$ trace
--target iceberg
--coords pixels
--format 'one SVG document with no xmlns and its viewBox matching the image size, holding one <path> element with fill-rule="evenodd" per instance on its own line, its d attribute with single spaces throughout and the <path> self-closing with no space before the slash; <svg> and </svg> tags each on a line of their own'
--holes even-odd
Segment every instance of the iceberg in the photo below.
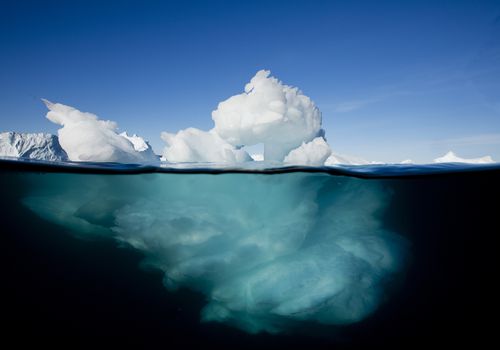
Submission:
<svg viewBox="0 0 500 350">
<path fill-rule="evenodd" d="M 264 161 L 264 155 L 260 153 L 255 153 L 250 155 L 254 161 Z"/>
<path fill-rule="evenodd" d="M 453 162 L 458 163 L 482 164 L 486 164 L 495 163 L 495 162 L 490 156 L 486 156 L 478 158 L 472 158 L 468 159 L 457 156 L 454 152 L 450 151 L 449 152 L 444 155 L 444 156 L 434 159 L 434 163 L 449 163 Z"/>
<path fill-rule="evenodd" d="M 29 133 L 3 132 L 0 135 L 0 156 L 5 157 L 10 157 L 48 161 L 55 161 L 59 162 L 68 160 L 68 156 L 59 143 L 57 136 L 43 133 Z"/>
<path fill-rule="evenodd" d="M 301 146 L 293 150 L 285 157 L 284 162 L 290 164 L 308 166 L 323 166 L 328 157 L 331 155 L 331 150 L 329 146 L 323 137 L 318 137 L 307 143 L 303 142 Z"/>
<path fill-rule="evenodd" d="M 312 100 L 306 96 L 297 88 L 286 85 L 270 75 L 270 71 L 261 70 L 246 84 L 244 92 L 219 103 L 217 109 L 212 112 L 214 127 L 208 131 L 190 128 L 174 133 L 162 132 L 162 139 L 167 143 L 161 159 L 171 162 L 197 162 L 240 163 L 254 160 L 242 147 L 264 144 L 264 155 L 256 159 L 271 162 L 282 162 L 288 157 L 287 163 L 299 163 L 303 165 L 322 165 L 325 152 L 329 153 L 329 147 L 323 137 L 324 131 L 321 127 L 321 113 Z M 314 150 L 321 151 L 320 155 L 313 155 Z M 318 137 L 324 139 L 314 141 Z M 293 154 L 288 154 L 295 150 Z"/>
<path fill-rule="evenodd" d="M 228 143 L 224 140 L 213 130 L 208 131 L 208 132 L 194 128 L 190 128 L 182 130 L 175 134 L 164 132 L 160 135 L 167 145 L 164 150 L 162 160 L 170 162 L 202 162 L 225 163 L 239 163 L 253 160 L 246 151 L 237 148 Z"/>
<path fill-rule="evenodd" d="M 112 121 L 99 119 L 95 114 L 80 111 L 72 107 L 42 99 L 49 110 L 46 116 L 52 122 L 62 126 L 58 131 L 59 138 L 44 134 L 29 134 L 26 138 L 23 134 L 9 133 L 2 136 L 0 147 L 0 155 L 48 160 L 68 160 L 80 162 L 112 162 L 136 164 L 155 164 L 161 161 L 171 163 L 197 163 L 238 164 L 255 161 L 262 161 L 275 165 L 318 166 L 357 165 L 379 165 L 385 162 L 369 161 L 362 158 L 339 154 L 332 151 L 325 137 L 325 131 L 322 127 L 322 116 L 319 109 L 312 100 L 296 87 L 286 85 L 276 78 L 267 70 L 259 70 L 244 87 L 244 92 L 230 97 L 219 103 L 216 109 L 212 112 L 213 128 L 207 131 L 191 127 L 174 133 L 162 132 L 161 137 L 166 144 L 161 156 L 156 155 L 149 143 L 136 134 L 130 136 L 125 132 L 118 133 L 118 125 Z M 441 157 L 434 159 L 434 163 L 453 162 L 479 164 L 495 163 L 490 156 L 467 159 L 459 157 L 451 151 Z M 246 151 L 251 149 L 256 145 L 263 146 L 263 154 L 250 154 Z M 406 159 L 398 164 L 413 164 L 412 159 Z"/>
<path fill-rule="evenodd" d="M 325 166 L 346 165 L 365 165 L 372 164 L 372 163 L 362 158 L 344 155 L 333 153 L 326 159 L 324 164 Z"/>
<path fill-rule="evenodd" d="M 298 88 L 285 85 L 274 77 L 270 77 L 270 70 L 259 70 L 245 87 L 244 92 L 219 103 L 217 109 L 212 112 L 212 118 L 215 124 L 214 130 L 222 138 L 234 146 L 249 146 L 262 143 L 264 147 L 264 160 L 269 161 L 282 161 L 289 152 L 298 147 L 304 142 L 308 142 L 325 133 L 321 128 L 322 119 L 320 111 L 309 97 L 303 94 Z"/>
<path fill-rule="evenodd" d="M 125 138 L 133 144 L 134 149 L 138 152 L 145 152 L 147 153 L 149 157 L 157 157 L 151 147 L 150 144 L 141 137 L 135 134 L 129 136 L 126 131 L 119 134 L 119 135 Z"/>
<path fill-rule="evenodd" d="M 491 298 L 485 298 L 481 271 L 494 276 L 494 266 L 484 259 L 496 256 L 493 243 L 484 252 L 484 233 L 496 228 L 494 199 L 498 197 L 500 165 L 433 164 L 405 166 L 390 164 L 382 166 L 303 167 L 269 168 L 267 163 L 248 163 L 240 167 L 172 164 L 153 166 L 113 164 L 70 164 L 4 159 L 0 161 L 6 219 L 2 228 L 8 246 L 6 271 L 7 313 L 14 320 L 23 315 L 33 316 L 35 330 L 61 329 L 99 336 L 109 333 L 109 326 L 137 335 L 138 324 L 141 342 L 155 336 L 155 345 L 171 335 L 182 342 L 191 339 L 235 345 L 235 341 L 256 344 L 303 345 L 353 347 L 400 345 L 412 340 L 433 341 L 437 333 L 446 341 L 452 334 L 441 334 L 443 322 L 467 331 L 466 319 L 486 319 Z M 423 323 L 430 332 L 421 337 Z M 255 335 L 246 335 L 231 326 Z M 477 337 L 485 331 L 481 325 Z"/>
<path fill-rule="evenodd" d="M 118 127 L 115 122 L 107 120 L 101 120 L 95 115 L 90 113 L 82 112 L 72 107 L 57 103 L 53 103 L 47 100 L 43 99 L 43 101 L 49 110 L 46 116 L 51 122 L 63 126 L 58 130 L 59 142 L 67 154 L 69 159 L 73 161 L 111 162 L 130 163 L 154 163 L 159 162 L 159 159 L 154 153 L 149 145 L 141 138 L 135 135 L 130 137 L 126 134 L 118 134 L 116 131 Z"/>
</svg>

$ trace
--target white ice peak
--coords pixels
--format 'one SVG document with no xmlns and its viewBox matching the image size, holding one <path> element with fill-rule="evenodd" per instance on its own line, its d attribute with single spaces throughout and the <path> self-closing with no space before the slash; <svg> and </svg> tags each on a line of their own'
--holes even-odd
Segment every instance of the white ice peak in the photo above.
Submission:
<svg viewBox="0 0 500 350">
<path fill-rule="evenodd" d="M 483 164 L 494 163 L 495 161 L 489 156 L 485 156 L 477 158 L 472 158 L 468 159 L 457 156 L 454 152 L 450 151 L 449 152 L 444 155 L 444 156 L 434 159 L 434 163 L 454 163 L 452 162 L 459 163 L 481 164 Z"/>
</svg>

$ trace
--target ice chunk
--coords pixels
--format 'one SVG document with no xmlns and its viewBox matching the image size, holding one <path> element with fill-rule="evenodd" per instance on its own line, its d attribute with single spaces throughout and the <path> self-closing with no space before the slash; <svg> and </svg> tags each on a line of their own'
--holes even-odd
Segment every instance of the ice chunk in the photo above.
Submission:
<svg viewBox="0 0 500 350">
<path fill-rule="evenodd" d="M 215 132 L 226 141 L 235 146 L 264 144 L 264 160 L 269 161 L 282 161 L 291 150 L 298 147 L 304 142 L 308 142 L 322 135 L 321 124 L 321 113 L 312 100 L 306 96 L 297 88 L 282 84 L 278 79 L 269 76 L 271 71 L 260 70 L 245 87 L 245 93 L 233 96 L 219 104 L 217 109 L 211 113 L 215 124 Z"/>
<path fill-rule="evenodd" d="M 4 132 L 0 134 L 0 156 L 33 159 L 49 161 L 64 161 L 69 159 L 65 151 L 60 146 L 57 136 L 49 134 L 39 133 L 26 133 Z"/>
<path fill-rule="evenodd" d="M 157 162 L 158 158 L 152 151 L 150 147 L 142 151 L 136 150 L 132 141 L 127 137 L 120 135 L 116 132 L 117 128 L 117 124 L 111 121 L 98 119 L 96 115 L 90 113 L 82 112 L 72 107 L 61 104 L 43 100 L 49 110 L 46 117 L 51 121 L 63 127 L 58 130 L 59 140 L 62 147 L 66 152 L 70 160 L 77 161 L 111 162 L 134 163 L 144 163 Z"/>
<path fill-rule="evenodd" d="M 303 142 L 301 146 L 293 150 L 285 157 L 284 162 L 296 165 L 317 166 L 322 166 L 331 153 L 331 149 L 323 137 L 318 137 L 307 143 Z"/>
<path fill-rule="evenodd" d="M 135 150 L 142 153 L 144 157 L 148 157 L 157 161 L 158 157 L 154 152 L 150 144 L 141 137 L 135 134 L 131 136 L 128 135 L 127 132 L 123 132 L 119 134 L 119 135 L 125 138 L 131 142 L 132 143 Z"/>
<path fill-rule="evenodd" d="M 123 132 L 119 134 L 119 135 L 125 138 L 130 141 L 133 145 L 134 149 L 139 152 L 148 151 L 146 150 L 151 150 L 151 147 L 147 141 L 146 141 L 141 137 L 135 134 L 131 136 L 128 135 L 127 132 Z"/>
<path fill-rule="evenodd" d="M 233 163 L 251 161 L 253 160 L 248 153 L 242 149 L 238 149 L 220 138 L 214 130 L 204 131 L 194 128 L 190 128 L 180 131 L 175 134 L 164 132 L 160 135 L 167 145 L 163 152 L 163 160 L 171 162 L 198 162 Z"/>
<path fill-rule="evenodd" d="M 256 153 L 258 154 L 251 154 L 252 159 L 255 161 L 264 161 L 264 155 L 260 153 Z"/>
<path fill-rule="evenodd" d="M 449 152 L 444 155 L 444 156 L 434 159 L 434 163 L 447 163 L 451 162 L 460 163 L 481 164 L 495 163 L 495 161 L 489 156 L 485 156 L 478 158 L 465 159 L 458 156 L 454 153 L 454 152 L 450 151 Z"/>
<path fill-rule="evenodd" d="M 326 166 L 343 165 L 341 164 L 348 165 L 363 165 L 372 164 L 372 163 L 362 158 L 344 155 L 336 154 L 332 154 L 326 159 L 325 164 Z"/>
</svg>

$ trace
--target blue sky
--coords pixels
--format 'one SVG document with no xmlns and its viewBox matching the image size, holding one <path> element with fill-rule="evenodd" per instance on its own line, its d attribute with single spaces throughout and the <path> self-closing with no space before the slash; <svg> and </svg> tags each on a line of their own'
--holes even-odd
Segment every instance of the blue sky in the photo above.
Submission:
<svg viewBox="0 0 500 350">
<path fill-rule="evenodd" d="M 500 161 L 500 1 L 170 1 L 0 1 L 0 130 L 56 133 L 57 127 L 44 118 L 46 111 L 39 99 L 43 97 L 119 122 L 120 129 L 145 136 L 159 154 L 163 146 L 159 131 L 173 131 L 190 126 L 206 129 L 212 128 L 211 112 L 220 101 L 243 91 L 244 84 L 260 69 L 268 69 L 286 84 L 297 86 L 314 100 L 323 113 L 323 123 L 329 143 L 336 152 L 360 156 L 370 160 L 397 161 L 409 158 L 419 162 L 428 161 L 451 149 L 464 157 L 474 157 L 488 154 Z"/>
</svg>

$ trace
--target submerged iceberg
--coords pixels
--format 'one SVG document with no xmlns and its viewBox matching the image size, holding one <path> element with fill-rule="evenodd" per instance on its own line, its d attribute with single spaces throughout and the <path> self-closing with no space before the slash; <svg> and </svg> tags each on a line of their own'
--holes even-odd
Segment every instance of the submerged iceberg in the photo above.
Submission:
<svg viewBox="0 0 500 350">
<path fill-rule="evenodd" d="M 182 286 L 204 294 L 208 303 L 201 312 L 201 320 L 222 322 L 252 333 L 264 331 L 274 333 L 288 330 L 305 322 L 316 322 L 328 325 L 345 325 L 361 321 L 373 313 L 386 300 L 397 280 L 402 276 L 408 255 L 408 243 L 405 238 L 385 227 L 380 217 L 390 198 L 390 192 L 379 182 L 324 174 L 291 173 L 271 176 L 259 174 L 227 174 L 214 176 L 209 174 L 142 174 L 137 176 L 119 175 L 91 176 L 55 173 L 43 175 L 31 174 L 25 176 L 27 193 L 22 203 L 41 217 L 65 227 L 79 237 L 110 237 L 124 245 L 131 246 L 145 254 L 145 263 L 164 271 L 164 285 L 172 291 Z"/>
<path fill-rule="evenodd" d="M 43 133 L 28 133 L 4 132 L 0 134 L 0 156 L 5 157 L 11 157 L 49 161 L 64 161 L 68 160 L 68 156 L 59 143 L 57 136 Z"/>
</svg>

